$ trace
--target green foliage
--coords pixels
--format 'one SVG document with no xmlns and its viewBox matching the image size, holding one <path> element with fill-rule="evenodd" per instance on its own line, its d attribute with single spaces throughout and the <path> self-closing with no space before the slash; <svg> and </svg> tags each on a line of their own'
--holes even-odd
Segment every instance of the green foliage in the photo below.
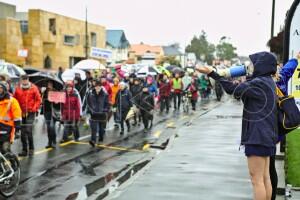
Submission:
<svg viewBox="0 0 300 200">
<path fill-rule="evenodd" d="M 208 42 L 206 33 L 203 31 L 202 31 L 199 37 L 195 36 L 194 37 L 191 41 L 191 42 L 186 48 L 186 52 L 190 52 L 195 53 L 196 57 L 200 60 L 205 61 L 209 64 L 211 64 L 214 58 L 215 46 L 214 44 Z"/>
<path fill-rule="evenodd" d="M 177 60 L 175 56 L 167 56 L 165 57 L 160 60 L 159 65 L 163 65 L 165 63 L 170 63 L 168 64 L 173 65 L 180 66 L 181 68 L 181 64 L 179 60 Z"/>
<path fill-rule="evenodd" d="M 298 129 L 297 129 L 291 133 L 288 134 L 287 139 L 286 161 L 285 166 L 286 164 L 286 174 L 287 182 L 288 184 L 292 184 L 295 187 L 300 187 L 300 130 Z"/>
<path fill-rule="evenodd" d="M 235 52 L 236 48 L 232 44 L 225 40 L 227 39 L 224 35 L 220 40 L 219 44 L 216 47 L 216 53 L 218 58 L 222 60 L 230 60 L 236 57 L 238 55 Z"/>
</svg>

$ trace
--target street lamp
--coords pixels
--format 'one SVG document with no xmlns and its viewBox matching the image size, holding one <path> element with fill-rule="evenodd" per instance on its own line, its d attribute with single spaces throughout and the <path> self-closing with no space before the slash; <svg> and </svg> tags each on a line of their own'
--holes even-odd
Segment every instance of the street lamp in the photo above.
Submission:
<svg viewBox="0 0 300 200">
<path fill-rule="evenodd" d="M 271 26 L 271 38 L 273 38 L 274 34 L 274 25 L 275 11 L 275 0 L 272 0 L 272 11 Z"/>
</svg>

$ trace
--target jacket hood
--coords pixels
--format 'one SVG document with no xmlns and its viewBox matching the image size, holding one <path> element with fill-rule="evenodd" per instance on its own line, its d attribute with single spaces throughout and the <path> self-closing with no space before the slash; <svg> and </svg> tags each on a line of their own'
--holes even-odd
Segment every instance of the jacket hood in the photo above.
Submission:
<svg viewBox="0 0 300 200">
<path fill-rule="evenodd" d="M 271 53 L 267 52 L 261 52 L 250 55 L 249 57 L 252 62 L 254 66 L 254 71 L 252 77 L 266 76 L 269 75 L 275 74 L 277 70 L 277 59 L 275 55 Z"/>
</svg>

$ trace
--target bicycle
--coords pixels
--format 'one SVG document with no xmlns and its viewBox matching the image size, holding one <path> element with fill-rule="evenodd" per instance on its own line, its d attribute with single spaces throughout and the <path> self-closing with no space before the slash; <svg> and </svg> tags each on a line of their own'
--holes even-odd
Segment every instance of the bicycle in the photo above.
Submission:
<svg viewBox="0 0 300 200">
<path fill-rule="evenodd" d="M 0 152 L 0 194 L 5 197 L 7 198 L 13 196 L 16 191 L 17 191 L 20 181 L 20 172 L 21 174 L 20 168 L 20 164 L 17 156 L 8 149 L 10 149 L 9 145 L 10 146 L 9 142 L 4 142 L 2 145 L 2 152 Z"/>
</svg>

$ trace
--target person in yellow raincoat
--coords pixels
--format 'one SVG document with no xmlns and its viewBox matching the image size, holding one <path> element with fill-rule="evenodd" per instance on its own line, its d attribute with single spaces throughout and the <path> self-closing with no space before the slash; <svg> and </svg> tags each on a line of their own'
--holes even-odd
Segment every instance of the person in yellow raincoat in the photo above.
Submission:
<svg viewBox="0 0 300 200">
<path fill-rule="evenodd" d="M 15 133 L 16 130 L 20 130 L 21 126 L 22 113 L 21 109 L 17 100 L 10 95 L 7 89 L 6 83 L 4 82 L 0 82 L 0 146 L 2 151 L 4 147 L 4 143 L 8 142 L 11 143 L 14 141 L 14 137 Z"/>
</svg>

